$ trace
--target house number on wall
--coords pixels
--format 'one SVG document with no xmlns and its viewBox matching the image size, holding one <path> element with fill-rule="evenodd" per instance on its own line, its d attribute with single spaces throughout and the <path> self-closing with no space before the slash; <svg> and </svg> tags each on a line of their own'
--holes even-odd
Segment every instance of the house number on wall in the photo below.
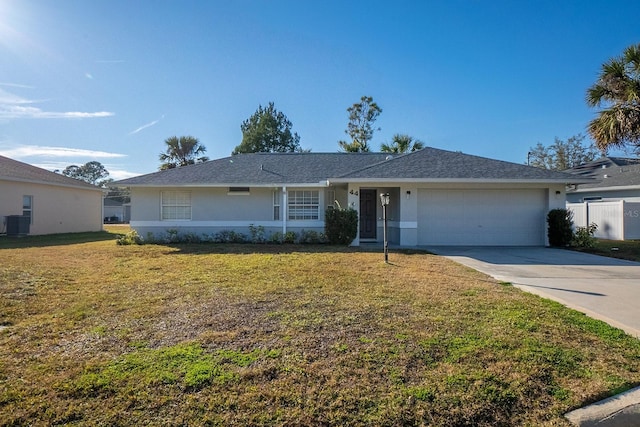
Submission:
<svg viewBox="0 0 640 427">
<path fill-rule="evenodd" d="M 357 190 L 355 192 L 353 189 L 349 191 L 349 194 L 353 195 L 358 196 L 358 194 L 359 194 Z"/>
</svg>

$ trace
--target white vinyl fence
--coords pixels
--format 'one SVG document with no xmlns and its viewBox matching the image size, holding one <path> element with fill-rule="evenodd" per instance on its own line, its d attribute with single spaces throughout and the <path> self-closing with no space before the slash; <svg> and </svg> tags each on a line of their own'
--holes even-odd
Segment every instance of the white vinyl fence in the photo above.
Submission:
<svg viewBox="0 0 640 427">
<path fill-rule="evenodd" d="M 619 201 L 609 201 L 605 202 L 595 201 L 579 203 L 567 203 L 567 209 L 573 212 L 573 221 L 575 227 L 584 227 L 592 223 L 597 224 L 597 230 L 594 237 L 605 239 L 618 240 L 627 240 L 640 239 L 640 203 L 636 202 L 626 202 L 621 200 Z"/>
</svg>

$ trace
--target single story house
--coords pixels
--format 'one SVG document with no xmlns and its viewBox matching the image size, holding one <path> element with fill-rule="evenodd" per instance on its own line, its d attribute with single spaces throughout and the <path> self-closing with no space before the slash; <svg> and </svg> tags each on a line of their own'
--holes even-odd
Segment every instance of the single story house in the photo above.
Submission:
<svg viewBox="0 0 640 427">
<path fill-rule="evenodd" d="M 628 202 L 640 202 L 640 159 L 633 158 L 603 157 L 594 161 L 566 170 L 566 172 L 582 177 L 592 178 L 592 182 L 571 185 L 567 190 L 567 203 L 578 203 L 586 201 L 613 201 L 624 200 Z"/>
<path fill-rule="evenodd" d="M 28 234 L 35 235 L 76 232 L 102 231 L 102 203 L 103 193 L 102 189 L 90 184 L 2 156 L 0 156 L 0 233 L 6 234 L 9 230 L 12 220 L 17 218 L 26 221 Z"/>
<path fill-rule="evenodd" d="M 129 221 L 130 217 L 130 203 L 125 203 L 120 200 L 112 199 L 114 198 L 104 197 L 104 208 L 103 214 L 105 223 L 125 223 Z"/>
<path fill-rule="evenodd" d="M 567 208 L 573 212 L 574 225 L 582 227 L 594 223 L 598 226 L 594 236 L 598 238 L 620 240 L 640 239 L 640 159 L 613 157 L 604 157 L 565 171 L 580 177 L 592 178 L 593 182 L 570 185 L 567 190 Z"/>
<path fill-rule="evenodd" d="M 203 163 L 152 173 L 119 181 L 113 184 L 131 188 L 131 227 L 144 237 L 149 233 L 163 233 L 170 229 L 183 233 L 213 233 L 225 230 L 248 234 L 250 225 L 264 227 L 266 233 L 309 230 L 323 231 L 325 209 L 337 205 L 357 209 L 359 216 L 359 231 L 353 245 L 369 242 L 381 242 L 383 238 L 382 210 L 379 195 L 389 193 L 390 199 L 387 214 L 390 244 L 408 247 L 424 245 L 546 245 L 546 215 L 550 209 L 565 207 L 565 188 L 569 184 L 589 181 L 570 174 L 432 148 L 425 148 L 411 153 L 396 155 L 381 153 L 264 153 L 240 154 Z"/>
</svg>

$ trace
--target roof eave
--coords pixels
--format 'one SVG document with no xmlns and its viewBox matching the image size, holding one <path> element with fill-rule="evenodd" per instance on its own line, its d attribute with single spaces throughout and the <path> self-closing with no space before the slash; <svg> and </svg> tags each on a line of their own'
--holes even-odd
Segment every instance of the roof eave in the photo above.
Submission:
<svg viewBox="0 0 640 427">
<path fill-rule="evenodd" d="M 60 187 L 77 189 L 86 190 L 92 191 L 93 190 L 104 192 L 105 189 L 88 185 L 77 185 L 61 183 L 48 181 L 36 180 L 31 180 L 13 177 L 4 176 L 0 176 L 0 181 L 4 180 L 5 181 L 18 182 L 31 184 L 46 185 Z"/>
<path fill-rule="evenodd" d="M 598 191 L 607 191 L 630 190 L 640 190 L 640 185 L 628 185 L 626 186 L 620 186 L 598 187 L 592 187 L 580 188 L 570 191 L 573 193 L 589 192 Z"/>
<path fill-rule="evenodd" d="M 165 184 L 152 183 L 130 184 L 115 182 L 110 184 L 113 186 L 136 188 L 157 188 L 161 187 L 180 188 L 217 188 L 240 187 L 265 188 L 299 187 L 324 187 L 328 186 L 328 181 L 324 180 L 319 182 L 299 183 L 252 183 L 248 182 L 237 183 L 187 183 Z"/>
<path fill-rule="evenodd" d="M 481 183 L 494 184 L 498 183 L 511 184 L 559 184 L 564 185 L 573 184 L 590 183 L 594 181 L 590 179 L 514 179 L 492 178 L 337 178 L 327 180 L 331 184 L 354 183 L 368 183 L 370 182 L 385 183 L 471 183 L 476 184 Z"/>
</svg>

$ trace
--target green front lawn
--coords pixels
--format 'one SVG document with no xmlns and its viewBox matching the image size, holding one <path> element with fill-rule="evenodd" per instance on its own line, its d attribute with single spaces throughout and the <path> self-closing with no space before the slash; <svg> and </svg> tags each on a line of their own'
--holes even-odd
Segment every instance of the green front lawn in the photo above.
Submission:
<svg viewBox="0 0 640 427">
<path fill-rule="evenodd" d="M 613 240 L 597 239 L 594 248 L 590 248 L 580 249 L 580 250 L 598 255 L 601 255 L 640 262 L 640 240 L 617 241 Z"/>
<path fill-rule="evenodd" d="M 640 384 L 640 341 L 602 323 L 437 256 L 420 253 L 390 253 L 391 264 L 385 264 L 380 253 L 321 246 L 189 245 L 116 246 L 114 234 L 96 233 L 94 241 L 85 235 L 47 241 L 46 237 L 0 243 L 0 419 L 3 425 L 439 425 L 448 426 L 567 425 L 562 413 Z"/>
</svg>

